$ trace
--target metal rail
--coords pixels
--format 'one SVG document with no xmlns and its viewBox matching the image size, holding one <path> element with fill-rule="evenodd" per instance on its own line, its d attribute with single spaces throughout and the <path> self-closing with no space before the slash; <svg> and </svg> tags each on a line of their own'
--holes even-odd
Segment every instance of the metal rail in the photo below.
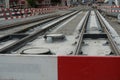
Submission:
<svg viewBox="0 0 120 80">
<path fill-rule="evenodd" d="M 104 22 L 101 18 L 99 14 L 96 12 L 98 19 L 102 27 L 106 33 L 110 43 L 111 43 L 111 46 L 113 50 L 116 55 L 120 55 L 120 51 L 115 42 L 112 38 L 112 37 L 109 31 Z"/>
<path fill-rule="evenodd" d="M 95 12 L 99 22 L 101 26 L 102 29 L 103 27 L 104 32 L 105 32 L 110 43 L 110 47 L 111 47 L 114 54 L 119 55 L 120 55 L 120 51 L 117 45 L 114 40 L 113 40 L 111 35 L 103 20 L 101 19 L 100 15 L 96 12 Z M 83 40 L 83 36 L 85 32 L 88 21 L 90 13 L 91 12 L 89 12 L 86 17 L 82 25 L 81 31 L 79 35 L 80 36 L 75 50 L 74 55 L 78 55 L 82 54 L 81 48 Z"/>
<path fill-rule="evenodd" d="M 59 16 L 57 16 L 55 17 L 54 15 L 53 18 L 51 18 L 46 20 L 42 19 L 45 21 L 41 21 L 41 22 L 34 25 L 28 27 L 14 32 L 13 30 L 13 33 L 10 33 L 1 37 L 0 36 L 0 41 L 4 41 L 8 39 L 7 38 L 9 39 L 9 36 L 12 35 L 17 35 L 22 33 L 23 34 L 27 31 L 36 27 L 37 26 L 42 25 L 49 22 L 57 19 L 63 16 L 68 15 L 71 13 L 73 12 L 70 12 L 63 15 Z"/>
<path fill-rule="evenodd" d="M 70 12 L 75 14 L 71 14 L 70 16 L 70 13 L 65 15 L 62 16 L 64 16 L 69 15 L 69 16 L 51 25 L 46 27 L 46 28 L 39 30 L 34 33 L 23 38 L 19 40 L 11 45 L 8 45 L 8 46 L 1 49 L 0 48 L 0 53 L 3 54 L 10 54 L 10 52 L 18 49 L 25 45 L 27 43 L 35 39 L 39 36 L 41 36 L 49 30 L 53 28 L 57 25 L 61 23 L 71 17 L 75 15 L 81 11 L 77 11 L 77 12 L 74 13 L 75 12 Z"/>
<path fill-rule="evenodd" d="M 29 20 L 22 22 L 24 21 L 20 22 L 14 23 L 10 25 L 0 26 L 0 30 L 4 30 L 17 27 L 20 26 L 25 25 L 36 22 L 41 21 L 46 19 L 56 17 L 60 15 L 50 15 L 52 16 L 47 16 L 35 19 L 31 20 Z"/>
<path fill-rule="evenodd" d="M 83 39 L 83 35 L 85 31 L 85 29 L 87 25 L 90 13 L 90 10 L 85 18 L 85 20 L 84 20 L 80 31 L 79 40 L 77 44 L 76 49 L 74 53 L 74 55 L 77 55 L 82 54 L 81 49 L 80 50 Z"/>
</svg>

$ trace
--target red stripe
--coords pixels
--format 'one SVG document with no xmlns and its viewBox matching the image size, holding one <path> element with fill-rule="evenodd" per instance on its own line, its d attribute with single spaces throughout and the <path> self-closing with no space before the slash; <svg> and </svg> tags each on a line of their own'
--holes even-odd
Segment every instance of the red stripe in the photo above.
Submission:
<svg viewBox="0 0 120 80">
<path fill-rule="evenodd" d="M 58 80 L 120 80 L 120 57 L 79 57 L 81 56 L 77 57 L 64 57 L 60 56 L 62 57 L 58 57 Z"/>
</svg>

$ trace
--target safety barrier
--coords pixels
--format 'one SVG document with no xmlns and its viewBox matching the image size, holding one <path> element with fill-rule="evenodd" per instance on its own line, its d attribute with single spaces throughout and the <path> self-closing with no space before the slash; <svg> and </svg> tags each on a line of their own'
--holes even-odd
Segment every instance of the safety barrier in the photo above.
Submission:
<svg viewBox="0 0 120 80">
<path fill-rule="evenodd" d="M 120 6 L 98 6 L 97 8 L 102 11 L 106 13 L 107 15 L 118 16 L 116 15 L 120 14 Z"/>
<path fill-rule="evenodd" d="M 95 57 L 85 56 L 43 56 L 37 55 L 32 56 L 24 55 L 0 55 L 0 80 L 120 80 L 120 57 L 113 57 L 115 56 L 109 57 L 102 57 L 93 56 Z"/>
<path fill-rule="evenodd" d="M 60 56 L 62 57 L 58 57 L 58 80 L 119 80 L 120 78 L 119 73 L 120 75 L 120 70 L 119 72 L 120 68 L 119 70 L 120 65 L 119 60 L 120 62 L 120 57 L 87 57 L 89 56 L 81 57 L 80 56 L 72 57 L 74 56 L 70 57 L 64 57 Z"/>
<path fill-rule="evenodd" d="M 0 20 L 6 20 L 19 18 L 23 18 L 31 16 L 44 14 L 54 12 L 56 10 L 65 10 L 69 8 L 70 7 L 64 6 L 49 6 L 51 7 L 40 8 L 36 8 L 22 9 L 18 9 L 4 8 L 0 8 Z"/>
<path fill-rule="evenodd" d="M 31 16 L 43 14 L 50 13 L 55 11 L 55 8 L 36 8 L 22 9 L 16 9 L 4 8 L 0 8 L 0 20 L 6 20 L 19 18 L 23 18 Z"/>
</svg>

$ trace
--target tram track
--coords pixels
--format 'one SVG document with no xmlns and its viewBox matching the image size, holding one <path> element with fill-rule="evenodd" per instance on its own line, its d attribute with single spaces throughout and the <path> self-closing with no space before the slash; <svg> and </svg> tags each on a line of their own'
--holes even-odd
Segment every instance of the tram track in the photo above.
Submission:
<svg viewBox="0 0 120 80">
<path fill-rule="evenodd" d="M 102 19 L 101 20 L 100 15 L 97 14 L 97 16 L 99 20 L 101 25 L 103 26 L 104 30 L 106 33 L 108 37 L 109 41 L 111 44 L 111 46 L 113 50 L 116 55 L 120 55 L 120 51 L 115 42 L 116 41 L 113 41 L 111 34 L 109 31 L 109 30 L 106 26 Z M 97 12 L 96 11 L 96 13 L 97 13 Z"/>
<path fill-rule="evenodd" d="M 60 15 L 55 14 L 57 15 L 52 15 L 46 16 L 39 18 L 31 20 L 28 20 L 23 22 L 23 21 L 15 23 L 8 25 L 6 25 L 0 26 L 0 31 L 8 30 L 16 27 L 27 25 L 31 23 L 35 23 L 36 22 L 45 20 L 51 18 L 59 16 Z"/>
<path fill-rule="evenodd" d="M 29 33 L 26 33 L 30 31 L 30 34 L 31 34 L 31 30 L 35 29 L 36 27 L 41 27 L 41 25 L 45 25 L 45 24 L 51 23 L 52 21 L 57 20 L 59 18 L 63 16 L 69 15 L 72 12 L 70 12 L 60 16 L 53 16 L 53 17 L 48 17 L 48 18 L 43 19 L 43 20 L 39 21 L 39 22 L 35 23 L 34 22 L 31 24 L 28 25 L 26 24 L 27 27 L 25 27 L 25 25 L 24 26 L 17 26 L 18 29 L 14 29 L 14 27 L 11 27 L 10 32 L 9 31 L 7 31 L 7 29 L 5 31 L 3 30 L 3 33 L 2 34 L 4 36 L 0 37 L 0 41 L 3 41 L 5 38 L 8 37 L 9 35 L 14 35 L 14 34 L 29 34 Z M 7 34 L 4 33 L 4 32 L 6 32 Z M 21 27 L 23 27 L 22 29 Z M 9 28 L 8 28 L 9 29 Z M 40 28 L 39 29 L 40 29 Z M 35 31 L 34 31 L 35 32 Z M 3 34 L 4 34 L 4 35 Z"/>
<path fill-rule="evenodd" d="M 87 26 L 88 19 L 90 14 L 90 10 L 87 14 L 87 16 L 86 16 L 81 28 L 79 31 L 80 32 L 79 37 L 80 35 L 76 49 L 74 53 L 74 55 L 78 55 L 81 54 L 81 48 L 80 50 L 83 38 L 84 30 L 85 30 L 85 26 Z"/>
<path fill-rule="evenodd" d="M 2 26 L 0 27 L 0 36 L 2 37 L 2 36 L 9 35 L 9 34 L 14 34 L 14 33 L 21 33 L 26 31 L 30 29 L 34 29 L 36 26 L 41 26 L 41 25 L 44 25 L 45 23 L 47 23 L 57 19 L 63 16 L 67 15 L 74 11 L 69 12 L 70 12 L 62 15 L 58 15 L 56 14 L 56 15 L 51 15 L 51 16 L 42 17 L 40 19 L 34 19 L 29 22 L 29 21 L 26 21 L 22 23 L 21 21 L 20 23 L 12 24 L 11 25 Z M 16 25 L 16 24 L 18 24 Z M 18 25 L 18 26 L 17 26 Z"/>
<path fill-rule="evenodd" d="M 75 47 L 75 49 L 71 50 L 72 54 L 75 55 L 82 55 L 95 56 L 118 55 L 120 54 L 120 51 L 116 43 L 111 35 L 111 34 L 107 26 L 103 20 L 98 12 L 93 10 L 89 10 L 85 16 L 83 23 L 80 25 L 83 25 L 78 28 L 80 28 L 79 30 L 77 29 L 79 32 L 79 34 L 76 34 L 79 36 L 79 40 L 77 37 L 77 44 L 75 46 L 71 46 L 71 47 Z M 17 53 L 19 54 L 21 50 L 28 46 L 35 47 L 31 45 L 26 45 L 28 44 L 35 41 L 32 41 L 38 39 L 38 37 L 43 37 L 43 35 L 51 33 L 53 30 L 59 27 L 59 25 L 66 23 L 66 19 L 67 20 L 71 18 L 81 11 L 74 11 L 76 12 L 72 12 L 60 17 L 59 15 L 58 17 L 60 18 L 57 18 L 47 22 L 47 20 L 44 22 L 43 23 L 41 22 L 41 26 L 39 26 L 40 24 L 38 24 L 34 26 L 17 31 L 15 33 L 5 36 L 2 38 L 0 38 L 0 45 L 3 45 L 1 46 L 0 47 L 0 53 L 3 54 L 12 54 Z M 73 35 L 71 36 L 66 36 L 67 38 L 71 37 L 72 38 L 75 36 Z M 66 42 L 69 41 L 68 39 Z M 74 27 L 73 25 L 72 27 Z M 47 44 L 46 42 L 45 44 Z"/>
<path fill-rule="evenodd" d="M 8 39 L 10 38 L 11 40 L 14 39 L 18 39 L 16 41 L 11 44 L 1 48 L 0 51 L 0 53 L 5 54 L 9 53 L 9 55 L 11 51 L 16 50 L 23 46 L 27 43 L 35 39 L 39 36 L 42 36 L 43 35 L 50 30 L 56 27 L 56 25 L 57 25 L 68 19 L 76 14 L 80 12 L 81 11 L 77 11 L 69 13 L 68 13 L 62 16 L 61 15 L 61 19 L 59 16 L 59 20 L 55 20 L 54 22 L 49 25 L 47 25 L 43 27 L 42 28 L 37 30 L 31 34 L 26 34 L 26 30 L 27 31 L 30 29 L 32 28 L 30 28 L 17 32 L 16 33 L 16 34 L 7 35 L 6 37 L 3 38 L 2 37 L 0 41 L 2 42 L 3 41 L 8 41 L 6 40 L 5 40 L 7 36 Z"/>
<path fill-rule="evenodd" d="M 16 27 L 12 27 L 8 29 L 4 30 L 2 30 L 0 31 L 1 37 L 6 35 L 18 33 L 25 30 L 36 27 L 37 26 L 41 25 L 48 22 L 57 18 L 57 16 L 55 17 L 54 15 L 54 17 L 43 20 L 31 23 L 30 24 L 22 25 Z"/>
<path fill-rule="evenodd" d="M 100 55 L 120 55 L 120 51 L 118 47 L 115 43 L 115 42 L 112 37 L 104 22 L 99 15 L 98 12 L 95 11 L 95 15 L 91 13 L 91 11 L 89 11 L 85 19 L 84 18 L 84 23 L 82 25 L 82 29 L 81 27 L 79 37 L 76 48 L 74 52 L 74 55 L 97 55 L 95 56 Z M 88 25 L 92 25 L 87 23 L 91 22 L 90 21 L 90 16 L 94 16 L 92 17 L 91 18 L 95 18 L 93 17 L 96 16 L 97 19 L 95 20 L 98 21 L 99 24 L 101 28 L 99 28 L 99 26 L 97 26 L 93 25 L 88 27 Z M 90 23 L 94 24 L 96 23 L 92 22 Z M 106 50 L 104 49 L 105 47 L 106 49 Z"/>
</svg>

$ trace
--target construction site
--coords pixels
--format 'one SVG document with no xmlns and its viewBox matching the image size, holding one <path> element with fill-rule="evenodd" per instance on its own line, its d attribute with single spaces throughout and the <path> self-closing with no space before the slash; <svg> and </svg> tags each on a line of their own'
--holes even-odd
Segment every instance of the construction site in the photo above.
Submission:
<svg viewBox="0 0 120 80">
<path fill-rule="evenodd" d="M 0 0 L 0 80 L 120 80 L 120 0 Z"/>
</svg>

